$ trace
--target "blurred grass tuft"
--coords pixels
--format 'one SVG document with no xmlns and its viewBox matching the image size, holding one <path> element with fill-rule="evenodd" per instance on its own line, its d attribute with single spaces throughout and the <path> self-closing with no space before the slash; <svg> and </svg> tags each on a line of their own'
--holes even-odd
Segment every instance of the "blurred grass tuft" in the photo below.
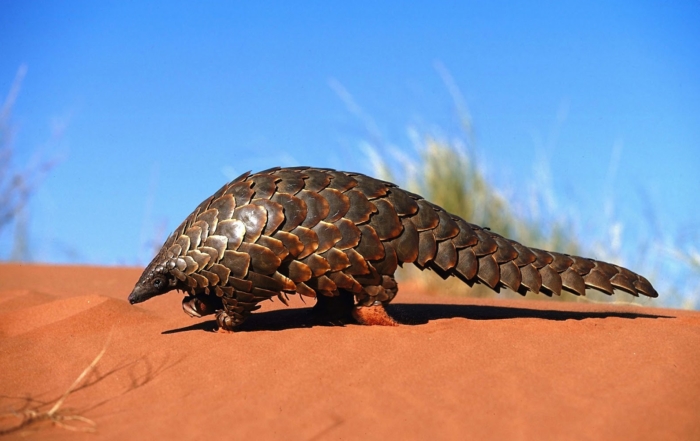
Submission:
<svg viewBox="0 0 700 441">
<path fill-rule="evenodd" d="M 414 133 L 413 139 L 418 154 L 415 160 L 396 150 L 382 149 L 393 156 L 391 161 L 372 147 L 367 147 L 375 173 L 379 178 L 391 181 L 472 222 L 531 247 L 584 256 L 627 266 L 621 250 L 613 245 L 614 238 L 621 234 L 622 226 L 616 222 L 608 231 L 603 231 L 588 245 L 582 243 L 577 232 L 582 227 L 574 220 L 580 217 L 560 214 L 543 202 L 548 196 L 545 188 L 533 184 L 535 191 L 529 204 L 516 204 L 489 180 L 472 153 L 461 140 L 448 140 L 429 135 L 419 136 Z M 651 306 L 660 305 L 690 308 L 697 307 L 700 296 L 700 254 L 694 249 L 672 248 L 654 258 L 635 259 L 634 270 L 649 278 L 659 291 L 661 298 L 657 300 L 634 296 L 621 292 L 612 297 L 589 289 L 585 298 L 564 292 L 561 296 L 552 296 L 551 300 L 568 301 L 633 303 Z M 471 288 L 454 278 L 444 281 L 430 271 L 421 271 L 411 265 L 401 270 L 397 277 L 419 284 L 424 290 L 476 297 L 522 298 L 520 294 L 505 289 L 498 294 L 478 283 Z M 665 278 L 670 259 L 685 272 L 687 279 Z M 638 252 L 647 257 L 658 245 L 653 243 L 640 245 Z M 525 298 L 546 299 L 545 295 L 528 293 Z"/>
<path fill-rule="evenodd" d="M 27 71 L 26 65 L 21 65 L 18 69 L 9 92 L 0 105 L 0 240 L 3 245 L 10 245 L 10 240 L 5 240 L 6 236 L 11 236 L 11 250 L 0 245 L 0 259 L 8 259 L 14 261 L 32 261 L 31 245 L 29 238 L 29 220 L 28 203 L 46 175 L 58 162 L 58 158 L 44 159 L 38 155 L 34 155 L 26 166 L 22 167 L 17 166 L 15 162 L 16 153 L 14 143 L 16 128 L 12 121 L 12 111 L 21 88 L 22 83 Z M 12 234 L 4 234 L 8 231 Z"/>
</svg>

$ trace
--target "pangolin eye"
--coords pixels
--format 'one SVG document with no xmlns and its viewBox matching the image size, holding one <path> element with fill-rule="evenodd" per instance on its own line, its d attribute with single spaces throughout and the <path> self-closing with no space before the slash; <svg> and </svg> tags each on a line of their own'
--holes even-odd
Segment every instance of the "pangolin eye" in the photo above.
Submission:
<svg viewBox="0 0 700 441">
<path fill-rule="evenodd" d="M 153 286 L 158 289 L 159 289 L 163 286 L 164 282 L 163 279 L 159 278 L 158 278 L 153 281 Z"/>
</svg>

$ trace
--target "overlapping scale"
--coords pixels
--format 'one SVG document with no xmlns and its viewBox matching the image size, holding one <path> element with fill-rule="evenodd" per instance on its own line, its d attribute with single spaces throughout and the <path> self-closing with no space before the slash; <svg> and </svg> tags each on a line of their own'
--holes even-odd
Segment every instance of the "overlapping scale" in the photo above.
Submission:
<svg viewBox="0 0 700 441">
<path fill-rule="evenodd" d="M 372 214 L 377 212 L 376 206 L 368 200 L 366 196 L 357 190 L 351 190 L 344 194 L 348 197 L 350 204 L 349 209 L 344 217 L 345 218 L 357 225 L 368 222 Z"/>
<path fill-rule="evenodd" d="M 390 202 L 386 200 L 381 199 L 373 202 L 378 211 L 378 212 L 371 217 L 369 225 L 373 228 L 379 239 L 379 240 L 384 241 L 392 239 L 400 235 L 403 229 L 403 227 L 399 218 Z"/>
<path fill-rule="evenodd" d="M 266 213 L 266 222 L 262 234 L 270 235 L 276 231 L 285 220 L 284 209 L 282 205 L 274 201 L 266 199 L 255 199 L 251 203 L 265 209 Z"/>
<path fill-rule="evenodd" d="M 276 192 L 277 188 L 276 182 L 281 180 L 274 175 L 262 174 L 257 174 L 250 178 L 253 183 L 252 188 L 254 192 L 254 198 L 261 199 L 268 199 Z"/>
<path fill-rule="evenodd" d="M 352 177 L 356 180 L 358 184 L 356 189 L 363 193 L 368 199 L 376 199 L 385 196 L 387 193 L 387 183 L 378 180 L 364 175 L 358 174 L 354 174 Z"/>
<path fill-rule="evenodd" d="M 370 261 L 382 259 L 385 256 L 384 247 L 380 238 L 373 228 L 368 225 L 361 225 L 357 228 L 360 230 L 360 242 L 354 249 L 366 260 Z"/>
<path fill-rule="evenodd" d="M 327 217 L 330 211 L 329 203 L 319 193 L 303 190 L 296 194 L 302 200 L 305 202 L 307 209 L 306 217 L 301 225 L 307 228 L 311 228 L 318 224 L 319 222 Z"/>
<path fill-rule="evenodd" d="M 282 170 L 276 173 L 276 177 L 280 178 L 276 185 L 278 193 L 285 193 L 293 195 L 304 189 L 305 184 L 304 180 L 309 176 L 297 170 Z"/>
<path fill-rule="evenodd" d="M 249 204 L 244 206 L 235 208 L 231 218 L 241 221 L 245 227 L 245 235 L 243 239 L 244 242 L 253 243 L 260 237 L 267 221 L 267 211 L 263 207 L 253 204 Z"/>
<path fill-rule="evenodd" d="M 235 207 L 247 205 L 251 200 L 255 192 L 251 188 L 253 182 L 239 182 L 232 185 L 226 190 L 225 194 L 229 194 L 233 196 L 235 201 Z"/>
<path fill-rule="evenodd" d="M 236 250 L 242 242 L 246 232 L 245 224 L 241 220 L 235 219 L 230 219 L 219 222 L 215 231 L 216 235 L 225 237 L 227 242 L 225 248 Z"/>
<path fill-rule="evenodd" d="M 418 200 L 417 204 L 419 208 L 417 214 L 410 218 L 419 233 L 420 231 L 431 230 L 438 226 L 440 219 L 437 213 L 427 201 L 423 200 Z"/>
<path fill-rule="evenodd" d="M 350 209 L 350 199 L 346 195 L 335 189 L 329 188 L 324 188 L 319 194 L 327 200 L 329 207 L 329 212 L 325 219 L 322 219 L 326 222 L 332 223 L 344 217 Z"/>
<path fill-rule="evenodd" d="M 512 260 L 501 264 L 499 269 L 500 275 L 500 282 L 506 287 L 516 292 L 519 290 L 522 282 L 522 275 L 519 268 Z"/>
<path fill-rule="evenodd" d="M 398 217 L 410 216 L 414 215 L 418 210 L 418 205 L 413 197 L 412 199 L 406 192 L 392 187 L 387 194 L 387 199 L 392 205 Z"/>
<path fill-rule="evenodd" d="M 478 260 L 472 248 L 464 248 L 459 250 L 457 263 L 455 270 L 458 276 L 465 281 L 472 281 L 476 277 L 478 270 Z"/>
<path fill-rule="evenodd" d="M 330 177 L 330 182 L 326 187 L 338 190 L 344 193 L 358 185 L 358 183 L 353 177 L 348 174 L 342 172 L 336 171 L 326 171 L 325 174 Z M 307 188 L 311 191 L 321 191 L 311 188 Z"/>
<path fill-rule="evenodd" d="M 316 252 L 320 254 L 330 249 L 342 239 L 342 234 L 339 228 L 335 225 L 321 220 L 317 225 L 312 228 L 318 237 L 319 244 Z"/>
<path fill-rule="evenodd" d="M 478 258 L 478 269 L 477 276 L 479 280 L 493 289 L 497 287 L 500 280 L 500 269 L 493 255 L 486 255 Z"/>
<path fill-rule="evenodd" d="M 325 171 L 319 170 L 305 170 L 305 174 L 308 176 L 305 180 L 305 185 L 304 189 L 308 191 L 315 192 L 320 192 L 326 188 L 331 184 L 333 176 Z M 337 188 L 338 183 L 337 180 L 331 188 Z"/>
<path fill-rule="evenodd" d="M 411 220 L 405 218 L 401 220 L 403 228 L 402 234 L 391 240 L 389 242 L 395 250 L 399 261 L 409 263 L 413 262 L 418 258 L 419 250 L 419 234 L 414 224 Z"/>
<path fill-rule="evenodd" d="M 548 265 L 546 265 L 539 270 L 542 280 L 542 289 L 549 293 L 557 295 L 561 295 L 562 283 L 561 278 L 557 272 Z"/>
<path fill-rule="evenodd" d="M 443 241 L 438 243 L 437 249 L 436 256 L 434 260 L 435 264 L 444 271 L 449 271 L 456 265 L 457 261 L 457 251 L 452 242 L 448 240 Z"/>
<path fill-rule="evenodd" d="M 230 219 L 237 204 L 236 203 L 234 196 L 230 194 L 226 194 L 216 199 L 209 205 L 209 209 L 201 214 L 199 218 L 210 216 L 214 212 L 211 210 L 215 210 L 217 219 L 220 221 Z"/>
<path fill-rule="evenodd" d="M 457 236 L 460 230 L 458 225 L 451 217 L 447 212 L 443 211 L 438 212 L 439 221 L 439 225 L 435 229 L 434 235 L 436 240 L 439 241 L 450 239 Z"/>
<path fill-rule="evenodd" d="M 280 204 L 283 208 L 284 220 L 281 227 L 283 231 L 291 231 L 302 223 L 305 219 L 307 215 L 307 207 L 304 201 L 294 196 L 283 193 L 278 193 L 273 196 L 271 200 Z"/>
</svg>

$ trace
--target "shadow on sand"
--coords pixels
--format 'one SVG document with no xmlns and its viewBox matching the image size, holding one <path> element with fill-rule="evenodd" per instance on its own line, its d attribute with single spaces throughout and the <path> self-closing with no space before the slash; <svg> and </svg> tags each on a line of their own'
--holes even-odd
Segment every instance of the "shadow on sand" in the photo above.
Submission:
<svg viewBox="0 0 700 441">
<path fill-rule="evenodd" d="M 399 304 L 387 305 L 387 312 L 402 325 L 422 325 L 434 320 L 456 318 L 464 318 L 472 320 L 501 320 L 523 318 L 531 318 L 556 321 L 593 319 L 600 318 L 648 319 L 673 318 L 673 316 L 656 314 L 615 311 L 602 311 L 592 312 L 536 309 L 502 306 L 440 304 Z M 240 332 L 263 331 L 276 331 L 288 329 L 305 328 L 316 326 L 340 326 L 336 323 L 329 323 L 319 319 L 311 313 L 311 308 L 300 308 L 253 313 L 240 328 Z M 214 332 L 217 327 L 214 319 L 184 327 L 165 331 L 161 334 L 172 334 L 191 331 L 199 331 Z M 356 323 L 346 323 L 351 326 Z"/>
</svg>

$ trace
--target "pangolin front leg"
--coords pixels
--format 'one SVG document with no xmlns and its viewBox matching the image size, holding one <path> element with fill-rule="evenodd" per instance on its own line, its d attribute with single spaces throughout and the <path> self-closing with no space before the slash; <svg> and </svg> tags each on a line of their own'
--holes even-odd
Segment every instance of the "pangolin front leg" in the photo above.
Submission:
<svg viewBox="0 0 700 441">
<path fill-rule="evenodd" d="M 529 292 L 560 295 L 562 290 L 583 296 L 588 288 L 609 294 L 619 289 L 636 296 L 657 297 L 657 293 L 647 279 L 620 266 L 586 258 L 530 248 L 466 221 L 412 193 L 407 192 L 388 182 L 377 180 L 361 174 L 303 167 L 275 168 L 254 174 L 247 173 L 227 184 L 200 204 L 171 235 L 141 276 L 128 300 L 134 304 L 175 289 L 187 292 L 182 308 L 187 314 L 198 317 L 215 312 L 220 329 L 232 330 L 243 323 L 260 302 L 276 297 L 286 303 L 287 296 L 294 293 L 318 300 L 316 311 L 326 314 L 335 309 L 335 316 L 353 317 L 361 324 L 395 325 L 383 307 L 396 296 L 397 286 L 393 276 L 399 264 L 412 263 L 422 270 L 429 269 L 444 277 L 456 277 L 468 284 L 481 283 L 496 291 L 504 287 L 523 294 Z"/>
<path fill-rule="evenodd" d="M 223 308 L 223 306 L 220 298 L 201 294 L 193 296 L 190 295 L 183 298 L 182 303 L 182 307 L 184 312 L 192 317 L 196 317 L 198 318 L 215 313 Z"/>
</svg>

